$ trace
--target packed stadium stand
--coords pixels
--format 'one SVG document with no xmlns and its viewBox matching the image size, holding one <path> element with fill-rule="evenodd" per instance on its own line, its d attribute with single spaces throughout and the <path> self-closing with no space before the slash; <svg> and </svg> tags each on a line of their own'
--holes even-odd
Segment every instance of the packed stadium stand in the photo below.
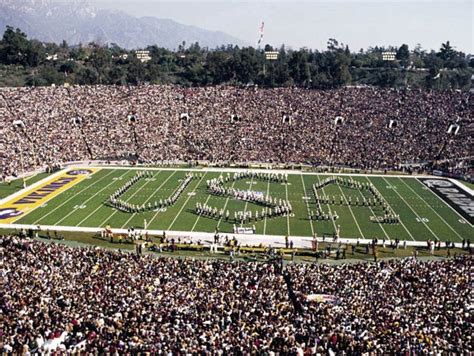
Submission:
<svg viewBox="0 0 474 356">
<path fill-rule="evenodd" d="M 80 160 L 131 159 L 146 163 L 162 160 L 207 160 L 213 162 L 251 161 L 281 163 L 303 163 L 317 165 L 341 165 L 363 168 L 399 169 L 401 164 L 451 159 L 467 158 L 471 155 L 473 124 L 472 93 L 452 91 L 395 90 L 366 87 L 321 91 L 292 88 L 267 89 L 223 87 L 189 88 L 147 85 L 132 87 L 104 86 L 86 86 L 0 89 L 1 147 L 0 166 L 4 177 L 40 166 Z"/>
<path fill-rule="evenodd" d="M 0 258 L 3 274 L 2 281 L 0 351 L 11 354 L 31 354 L 55 351 L 60 353 L 131 354 L 148 352 L 154 354 L 323 354 L 383 354 L 389 351 L 394 354 L 459 354 L 472 352 L 472 307 L 469 302 L 472 286 L 472 258 L 466 257 L 426 262 L 411 259 L 385 261 L 377 264 L 363 263 L 332 266 L 321 264 L 293 264 L 282 270 L 278 263 L 229 262 L 213 260 L 169 259 L 88 248 L 74 248 L 3 235 L 0 239 Z"/>
</svg>

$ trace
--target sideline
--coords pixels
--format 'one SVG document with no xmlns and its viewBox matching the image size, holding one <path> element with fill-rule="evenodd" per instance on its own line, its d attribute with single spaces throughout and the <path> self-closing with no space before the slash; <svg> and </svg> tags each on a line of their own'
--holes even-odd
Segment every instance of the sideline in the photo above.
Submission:
<svg viewBox="0 0 474 356">
<path fill-rule="evenodd" d="M 254 246 L 259 245 L 278 248 L 283 248 L 285 245 L 285 235 L 279 235 L 245 234 L 220 233 L 221 236 L 235 237 L 241 246 Z M 200 241 L 204 245 L 208 246 L 214 244 L 214 233 L 179 231 L 157 230 L 140 230 L 154 236 L 162 235 L 165 231 L 168 238 L 178 237 L 185 238 L 194 242 Z M 46 225 L 10 224 L 0 224 L 0 229 L 37 229 L 64 232 L 75 232 L 100 233 L 103 229 L 95 227 L 54 226 Z M 299 248 L 311 248 L 313 239 L 307 236 L 290 236 L 290 240 L 294 242 L 294 247 Z M 371 239 L 340 238 L 334 243 L 367 245 L 372 243 Z M 415 247 L 427 247 L 427 241 L 407 241 L 405 245 Z M 111 228 L 113 234 L 128 234 L 128 229 Z M 325 239 L 318 237 L 318 242 L 333 242 L 331 238 Z M 455 247 L 462 248 L 462 243 L 454 243 Z M 399 246 L 403 246 L 403 241 L 401 241 Z"/>
</svg>

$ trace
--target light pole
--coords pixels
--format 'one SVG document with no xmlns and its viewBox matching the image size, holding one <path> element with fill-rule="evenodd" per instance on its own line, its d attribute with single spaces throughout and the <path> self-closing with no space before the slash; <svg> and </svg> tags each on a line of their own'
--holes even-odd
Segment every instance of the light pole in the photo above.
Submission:
<svg viewBox="0 0 474 356">
<path fill-rule="evenodd" d="M 13 127 L 15 131 L 18 135 L 19 148 L 20 158 L 20 166 L 22 174 L 24 173 L 24 166 L 23 151 L 22 146 L 20 140 L 20 136 L 18 133 L 17 129 L 24 129 L 25 125 L 23 121 L 21 120 L 16 120 L 14 121 L 13 122 Z M 23 180 L 23 188 L 26 188 L 26 181 L 24 176 L 24 174 L 22 178 Z"/>
</svg>

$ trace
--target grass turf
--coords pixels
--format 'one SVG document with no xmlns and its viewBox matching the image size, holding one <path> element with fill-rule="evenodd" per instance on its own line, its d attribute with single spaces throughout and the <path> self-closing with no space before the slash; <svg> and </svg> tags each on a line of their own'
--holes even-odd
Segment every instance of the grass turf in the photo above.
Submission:
<svg viewBox="0 0 474 356">
<path fill-rule="evenodd" d="M 336 197 L 336 204 L 321 204 L 324 212 L 336 212 L 340 219 L 334 221 L 311 221 L 308 217 L 308 211 L 316 211 L 317 204 L 311 186 L 327 175 L 288 174 L 288 184 L 268 182 L 249 178 L 225 184 L 235 188 L 259 191 L 274 197 L 291 200 L 294 215 L 261 220 L 243 226 L 255 226 L 257 234 L 305 236 L 331 234 L 340 226 L 342 238 L 368 238 L 412 240 L 435 240 L 459 242 L 464 238 L 474 240 L 474 232 L 472 226 L 464 221 L 460 216 L 416 179 L 409 177 L 395 177 L 353 176 L 354 180 L 373 183 L 401 219 L 401 224 L 379 224 L 370 220 L 370 216 L 382 214 L 379 207 L 348 206 L 339 204 L 339 198 L 342 194 L 345 199 L 362 199 L 367 193 L 363 191 L 341 187 L 333 184 L 325 186 L 319 193 Z M 91 227 L 103 227 L 110 225 L 115 228 L 142 227 L 146 218 L 150 230 L 161 230 L 213 232 L 218 228 L 221 232 L 232 233 L 233 222 L 197 216 L 194 212 L 196 202 L 207 203 L 213 207 L 229 209 L 232 218 L 234 210 L 261 210 L 260 206 L 242 201 L 209 195 L 206 188 L 206 180 L 220 176 L 220 172 L 202 171 L 188 186 L 175 204 L 162 211 L 151 211 L 134 214 L 118 211 L 104 204 L 109 196 L 135 174 L 138 169 L 102 169 L 91 177 L 74 186 L 15 222 L 21 224 Z M 186 170 L 154 170 L 152 179 L 140 180 L 120 198 L 133 204 L 152 203 L 168 197 L 185 177 Z"/>
</svg>

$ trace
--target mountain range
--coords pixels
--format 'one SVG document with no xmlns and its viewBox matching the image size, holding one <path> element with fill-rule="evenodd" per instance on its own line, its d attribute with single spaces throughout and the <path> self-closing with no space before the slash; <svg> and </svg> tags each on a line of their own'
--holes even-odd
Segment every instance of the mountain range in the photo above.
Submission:
<svg viewBox="0 0 474 356">
<path fill-rule="evenodd" d="M 80 43 L 85 44 L 93 41 L 102 44 L 109 44 L 113 43 L 128 49 L 143 48 L 149 45 L 156 45 L 170 49 L 175 49 L 184 41 L 188 44 L 198 42 L 203 47 L 214 48 L 223 45 L 231 44 L 242 46 L 247 45 L 244 41 L 219 31 L 211 31 L 193 26 L 184 25 L 169 19 L 164 19 L 153 17 L 143 17 L 137 18 L 119 10 L 99 9 L 94 7 L 86 0 L 73 0 L 65 2 L 58 2 L 51 0 L 0 0 L 0 35 L 8 25 L 20 29 L 30 37 L 41 41 L 59 43 L 65 40 L 70 44 L 75 45 Z"/>
</svg>

